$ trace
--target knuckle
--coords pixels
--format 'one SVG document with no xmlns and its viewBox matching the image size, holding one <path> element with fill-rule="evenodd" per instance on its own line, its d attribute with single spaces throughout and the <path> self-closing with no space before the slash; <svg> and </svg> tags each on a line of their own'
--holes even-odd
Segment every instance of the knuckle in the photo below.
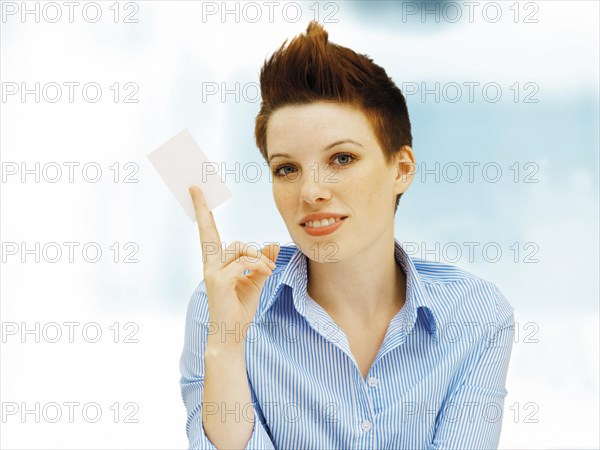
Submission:
<svg viewBox="0 0 600 450">
<path fill-rule="evenodd" d="M 243 246 L 243 243 L 241 241 L 237 240 L 234 240 L 228 247 L 228 249 L 236 249 L 236 251 L 239 247 Z"/>
</svg>

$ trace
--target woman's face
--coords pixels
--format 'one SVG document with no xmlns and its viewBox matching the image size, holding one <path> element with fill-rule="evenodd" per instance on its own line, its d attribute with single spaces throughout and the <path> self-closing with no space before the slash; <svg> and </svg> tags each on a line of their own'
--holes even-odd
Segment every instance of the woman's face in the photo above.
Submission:
<svg viewBox="0 0 600 450">
<path fill-rule="evenodd" d="M 287 227 L 292 239 L 307 256 L 318 262 L 337 262 L 363 249 L 390 230 L 393 235 L 395 201 L 397 194 L 405 191 L 412 180 L 412 172 L 404 163 L 414 162 L 411 148 L 406 146 L 399 154 L 394 164 L 387 166 L 383 154 L 367 118 L 361 111 L 340 103 L 317 102 L 309 104 L 285 106 L 275 111 L 269 120 L 267 128 L 267 155 L 272 176 L 272 186 L 275 203 Z M 303 224 L 305 215 L 323 212 L 337 214 L 347 217 L 338 223 L 320 230 Z"/>
</svg>

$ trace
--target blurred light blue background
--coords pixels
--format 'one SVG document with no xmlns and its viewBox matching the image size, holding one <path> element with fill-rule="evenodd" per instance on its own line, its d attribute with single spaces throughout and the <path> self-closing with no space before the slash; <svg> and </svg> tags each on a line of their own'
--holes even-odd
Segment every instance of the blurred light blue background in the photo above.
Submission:
<svg viewBox="0 0 600 450">
<path fill-rule="evenodd" d="M 598 448 L 598 326 L 599 3 L 590 1 L 482 2 L 472 10 L 463 2 L 281 2 L 270 21 L 265 3 L 136 1 L 137 9 L 121 4 L 120 22 L 114 23 L 108 4 L 102 4 L 103 20 L 91 24 L 76 14 L 74 22 L 23 21 L 8 15 L 1 26 L 1 77 L 3 82 L 96 81 L 104 86 L 131 81 L 139 86 L 138 103 L 20 102 L 12 98 L 2 103 L 0 140 L 3 162 L 95 161 L 107 167 L 116 162 L 137 162 L 139 184 L 114 184 L 107 175 L 98 183 L 21 183 L 12 179 L 2 185 L 2 241 L 96 241 L 103 244 L 137 242 L 139 264 L 114 264 L 108 257 L 97 263 L 22 264 L 10 258 L 2 267 L 2 321 L 134 321 L 140 325 L 140 342 L 132 348 L 3 344 L 2 397 L 10 401 L 41 399 L 52 385 L 58 401 L 88 401 L 99 398 L 139 402 L 140 424 L 58 424 L 12 423 L 4 428 L 1 445 L 12 448 L 59 445 L 63 448 L 185 448 L 185 411 L 179 395 L 178 372 L 187 302 L 203 275 L 198 233 L 145 156 L 183 128 L 188 128 L 210 159 L 229 168 L 254 162 L 264 169 L 257 182 L 224 178 L 234 197 L 213 212 L 223 241 L 292 242 L 273 201 L 268 173 L 254 141 L 254 120 L 261 103 L 254 101 L 262 62 L 285 41 L 301 33 L 317 13 L 331 41 L 372 57 L 405 92 L 412 124 L 414 153 L 420 168 L 447 167 L 436 176 L 417 173 L 396 214 L 396 238 L 417 248 L 414 257 L 444 260 L 442 252 L 425 252 L 454 242 L 464 253 L 454 264 L 496 283 L 515 309 L 518 331 L 509 372 L 501 448 Z M 489 242 L 502 248 L 498 262 L 486 261 L 480 249 Z M 498 182 L 486 181 L 481 168 L 489 163 L 502 169 Z M 216 86 L 234 90 L 223 99 L 207 90 Z M 466 242 L 478 242 L 472 261 L 468 256 Z M 86 360 L 91 373 L 74 377 Z M 451 182 L 457 165 L 464 170 L 457 182 Z M 138 23 L 122 23 L 129 11 Z M 434 90 L 438 82 L 440 99 L 422 89 Z M 462 96 L 454 102 L 456 86 L 462 87 Z M 476 87 L 470 102 L 467 82 Z M 49 367 L 40 385 L 40 367 Z M 471 183 L 466 163 L 475 167 Z M 263 16 L 253 24 L 256 6 Z M 234 12 L 221 17 L 222 7 Z M 523 261 L 533 251 L 534 262 Z"/>
</svg>

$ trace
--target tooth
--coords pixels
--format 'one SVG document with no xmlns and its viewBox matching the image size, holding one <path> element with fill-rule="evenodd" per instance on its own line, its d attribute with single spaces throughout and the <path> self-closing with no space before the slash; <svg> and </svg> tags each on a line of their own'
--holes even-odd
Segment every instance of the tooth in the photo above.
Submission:
<svg viewBox="0 0 600 450">
<path fill-rule="evenodd" d="M 339 221 L 341 219 L 335 218 L 330 218 L 328 219 L 323 219 L 319 221 L 310 221 L 306 222 L 306 225 L 313 228 L 317 228 L 326 226 L 330 225 Z"/>
</svg>

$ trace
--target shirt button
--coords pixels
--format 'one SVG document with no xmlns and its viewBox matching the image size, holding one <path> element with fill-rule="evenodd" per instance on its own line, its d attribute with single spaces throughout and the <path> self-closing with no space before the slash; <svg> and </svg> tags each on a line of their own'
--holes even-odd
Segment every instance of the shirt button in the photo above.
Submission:
<svg viewBox="0 0 600 450">
<path fill-rule="evenodd" d="M 366 420 L 364 420 L 361 425 L 362 429 L 366 432 L 370 431 L 372 427 L 372 423 L 370 421 Z"/>
<path fill-rule="evenodd" d="M 370 377 L 369 377 L 367 381 L 368 385 L 368 386 L 372 387 L 372 388 L 377 386 L 378 384 L 378 380 L 376 377 L 372 376 Z"/>
</svg>

